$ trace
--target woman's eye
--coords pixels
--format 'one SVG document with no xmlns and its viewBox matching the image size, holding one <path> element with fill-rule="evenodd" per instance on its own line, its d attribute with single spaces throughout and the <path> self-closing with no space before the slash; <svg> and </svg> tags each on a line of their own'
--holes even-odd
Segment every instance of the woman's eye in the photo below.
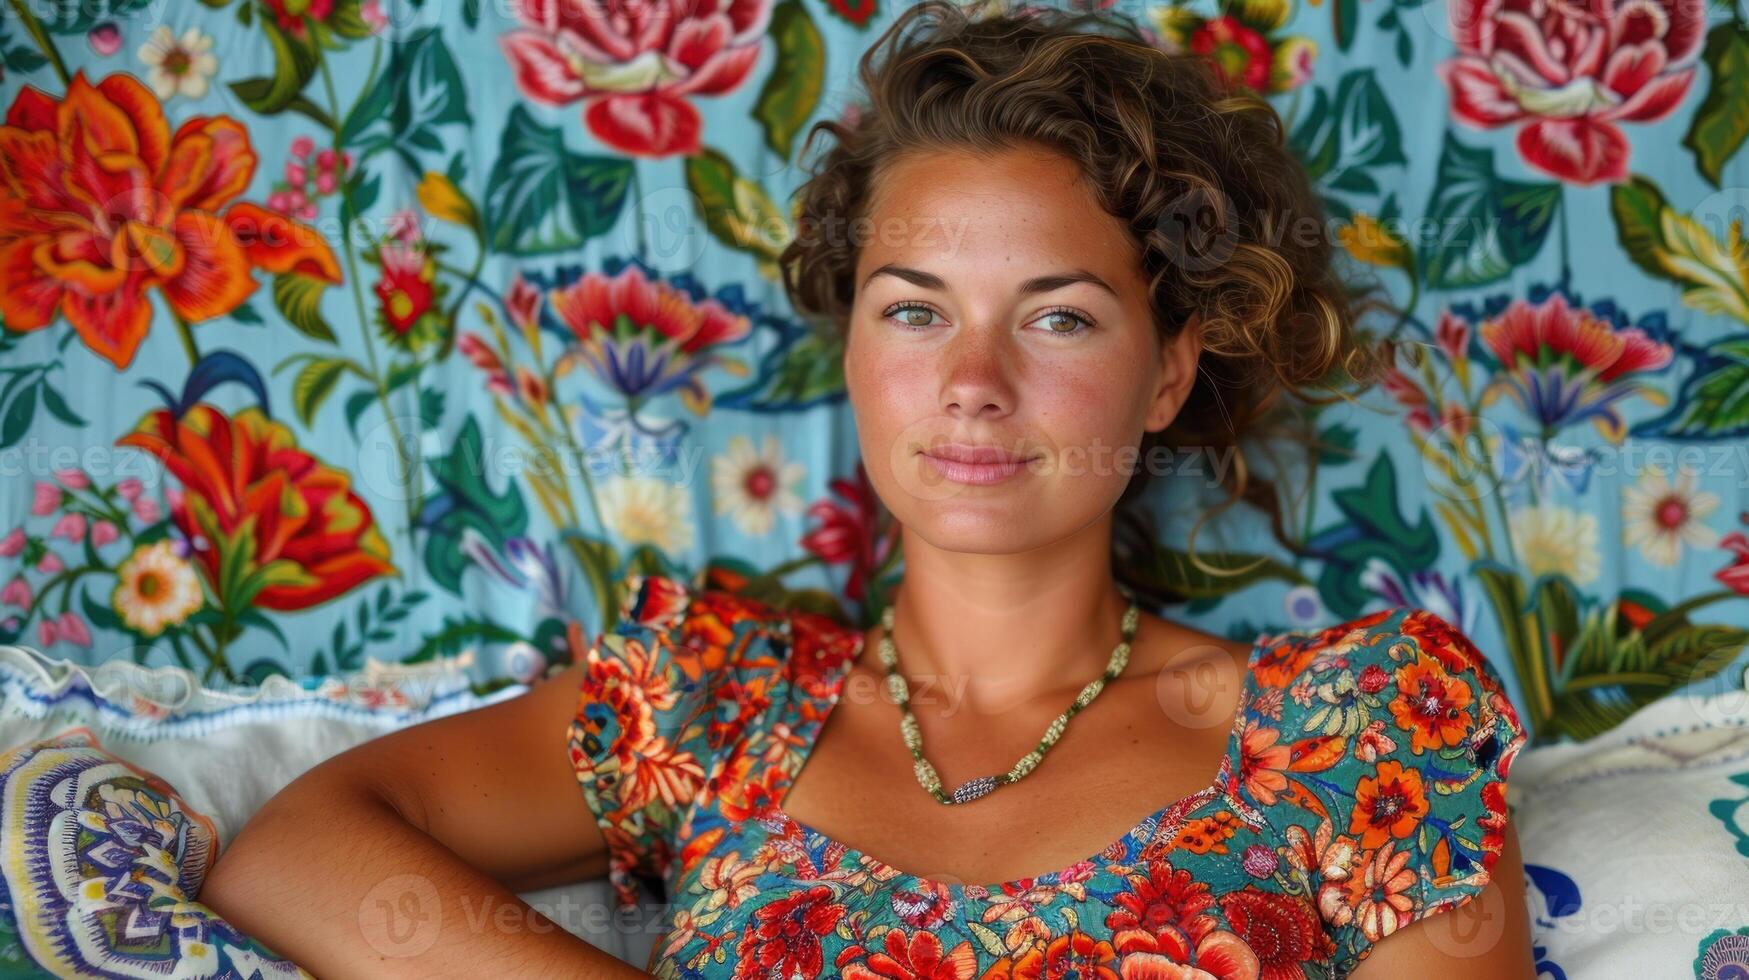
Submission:
<svg viewBox="0 0 1749 980">
<path fill-rule="evenodd" d="M 915 330 L 922 329 L 930 326 L 929 319 L 935 315 L 934 311 L 926 307 L 914 305 L 894 307 L 886 314 L 888 318 L 896 321 L 903 327 Z"/>
<path fill-rule="evenodd" d="M 1063 336 L 1080 336 L 1092 330 L 1092 323 L 1082 316 L 1066 310 L 1056 310 L 1047 313 L 1038 321 L 1046 324 L 1046 332 Z M 1059 327 L 1068 327 L 1060 330 Z"/>
<path fill-rule="evenodd" d="M 1036 321 L 1045 324 L 1045 332 L 1061 336 L 1081 336 L 1091 331 L 1093 327 L 1092 322 L 1080 315 L 1067 310 L 1055 310 L 1045 314 Z M 897 306 L 889 309 L 884 315 L 904 328 L 915 331 L 926 329 L 934 325 L 930 320 L 937 315 L 931 308 L 913 304 Z"/>
</svg>

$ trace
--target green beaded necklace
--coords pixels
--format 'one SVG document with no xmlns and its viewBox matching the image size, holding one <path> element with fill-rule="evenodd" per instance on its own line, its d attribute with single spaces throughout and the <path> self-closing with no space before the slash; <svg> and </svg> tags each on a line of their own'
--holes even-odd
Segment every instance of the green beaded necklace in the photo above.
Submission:
<svg viewBox="0 0 1749 980">
<path fill-rule="evenodd" d="M 1139 608 L 1132 590 L 1120 583 L 1119 590 L 1130 602 L 1122 620 L 1122 639 L 1114 649 L 1104 672 L 1085 686 L 1068 709 L 1054 719 L 1037 745 L 1018 760 L 1010 770 L 999 775 L 977 777 L 959 786 L 951 795 L 943 791 L 938 773 L 923 755 L 920 729 L 909 705 L 910 696 L 907 683 L 898 670 L 896 645 L 891 641 L 896 606 L 890 603 L 882 613 L 883 630 L 878 653 L 884 667 L 889 692 L 901 710 L 901 732 L 914 760 L 914 771 L 920 783 L 938 802 L 948 805 L 968 802 L 1021 779 L 1032 771 L 1060 738 L 1072 717 L 1088 705 L 1102 692 L 1106 683 L 1119 675 L 1127 664 L 1133 638 L 1139 623 Z"/>
</svg>

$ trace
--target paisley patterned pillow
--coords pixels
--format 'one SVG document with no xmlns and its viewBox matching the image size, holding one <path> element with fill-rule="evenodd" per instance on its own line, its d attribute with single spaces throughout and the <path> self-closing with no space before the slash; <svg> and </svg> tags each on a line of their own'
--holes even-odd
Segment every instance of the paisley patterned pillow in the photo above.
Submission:
<svg viewBox="0 0 1749 980">
<path fill-rule="evenodd" d="M 78 727 L 0 754 L 0 838 L 7 842 L 0 860 L 0 971 L 12 976 L 39 969 L 61 976 L 246 977 L 310 977 L 306 971 L 279 957 L 192 899 L 217 857 L 217 838 L 211 820 L 187 806 L 169 783 L 106 752 L 91 729 Z"/>
</svg>

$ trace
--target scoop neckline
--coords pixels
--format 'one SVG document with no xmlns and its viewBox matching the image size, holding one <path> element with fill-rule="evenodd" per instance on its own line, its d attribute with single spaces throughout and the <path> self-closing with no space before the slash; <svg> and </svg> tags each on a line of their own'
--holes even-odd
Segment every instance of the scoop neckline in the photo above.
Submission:
<svg viewBox="0 0 1749 980">
<path fill-rule="evenodd" d="M 812 758 L 818 734 L 841 699 L 850 668 L 860 659 L 867 642 L 866 633 L 858 629 L 853 654 L 843 660 L 834 678 L 826 712 L 808 721 L 806 746 L 770 807 L 781 823 L 799 832 L 804 839 L 814 838 L 841 851 L 840 861 L 853 861 L 879 874 L 884 879 L 901 879 L 960 896 L 969 891 L 981 890 L 987 894 L 999 894 L 1030 886 L 1059 884 L 1063 875 L 1083 865 L 1102 863 L 1105 853 L 1121 846 L 1128 852 L 1133 840 L 1152 839 L 1160 821 L 1172 810 L 1196 799 L 1220 794 L 1241 763 L 1242 738 L 1247 707 L 1253 695 L 1255 672 L 1259 657 L 1277 635 L 1266 629 L 1258 631 L 1248 652 L 1240 696 L 1223 755 L 1210 782 L 1155 809 L 1098 850 L 1063 867 L 998 882 L 982 883 L 958 883 L 929 878 L 906 871 L 792 817 L 784 805 L 794 780 Z"/>
</svg>

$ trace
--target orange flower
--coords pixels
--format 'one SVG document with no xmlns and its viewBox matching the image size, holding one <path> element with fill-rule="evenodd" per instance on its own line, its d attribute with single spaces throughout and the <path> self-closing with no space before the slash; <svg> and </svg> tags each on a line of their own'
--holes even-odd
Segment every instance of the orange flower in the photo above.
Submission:
<svg viewBox="0 0 1749 980">
<path fill-rule="evenodd" d="M 1472 727 L 1470 708 L 1473 697 L 1470 687 L 1465 681 L 1448 673 L 1438 660 L 1424 652 L 1418 652 L 1415 662 L 1399 668 L 1396 672 L 1398 694 L 1388 705 L 1400 728 L 1411 731 L 1411 753 L 1418 755 L 1426 749 L 1436 749 L 1459 744 L 1466 738 Z"/>
<path fill-rule="evenodd" d="M 1376 942 L 1413 921 L 1413 899 L 1409 890 L 1417 880 L 1415 870 L 1407 866 L 1411 855 L 1406 851 L 1396 851 L 1394 844 L 1386 844 L 1378 849 L 1364 851 L 1349 874 L 1339 879 L 1328 879 L 1319 889 L 1319 911 L 1325 920 L 1336 926 L 1355 924 L 1369 941 Z"/>
<path fill-rule="evenodd" d="M 145 291 L 159 286 L 170 309 L 184 321 L 199 322 L 231 312 L 255 291 L 252 268 L 301 273 L 337 283 L 342 279 L 333 252 L 313 229 L 256 205 L 239 202 L 217 213 L 248 186 L 258 162 L 243 126 L 227 116 L 192 116 L 172 136 L 160 104 L 140 82 L 125 74 L 110 75 L 93 87 L 79 71 L 61 101 L 28 86 L 17 95 L 0 130 L 0 315 L 11 330 L 36 330 L 64 315 L 89 347 L 119 368 L 127 367 L 148 330 L 151 313 Z"/>
<path fill-rule="evenodd" d="M 1175 843 L 1195 853 L 1227 853 L 1226 841 L 1234 835 L 1239 825 L 1238 819 L 1232 811 L 1222 810 L 1211 816 L 1187 821 L 1177 834 Z"/>
<path fill-rule="evenodd" d="M 299 448 L 291 431 L 251 406 L 232 417 L 205 403 L 193 405 L 179 420 L 168 410 L 151 411 L 117 444 L 142 449 L 159 458 L 185 490 L 172 501 L 171 517 L 191 543 L 191 555 L 223 602 L 239 611 L 250 606 L 286 611 L 308 608 L 331 599 L 376 576 L 395 573 L 388 546 L 365 503 L 350 488 L 350 477 Z"/>
<path fill-rule="evenodd" d="M 1292 746 L 1277 743 L 1281 732 L 1273 727 L 1258 725 L 1253 719 L 1246 723 L 1242 736 L 1240 774 L 1247 794 L 1260 804 L 1269 805 L 1276 801 L 1278 793 L 1286 788 L 1288 781 L 1285 773 L 1292 759 Z"/>
<path fill-rule="evenodd" d="M 1420 772 L 1413 769 L 1405 770 L 1399 762 L 1387 761 L 1380 764 L 1376 776 L 1360 778 L 1356 791 L 1356 801 L 1348 832 L 1360 835 L 1360 847 L 1371 848 L 1393 838 L 1401 839 L 1413 833 L 1427 813 L 1428 807 Z"/>
</svg>

